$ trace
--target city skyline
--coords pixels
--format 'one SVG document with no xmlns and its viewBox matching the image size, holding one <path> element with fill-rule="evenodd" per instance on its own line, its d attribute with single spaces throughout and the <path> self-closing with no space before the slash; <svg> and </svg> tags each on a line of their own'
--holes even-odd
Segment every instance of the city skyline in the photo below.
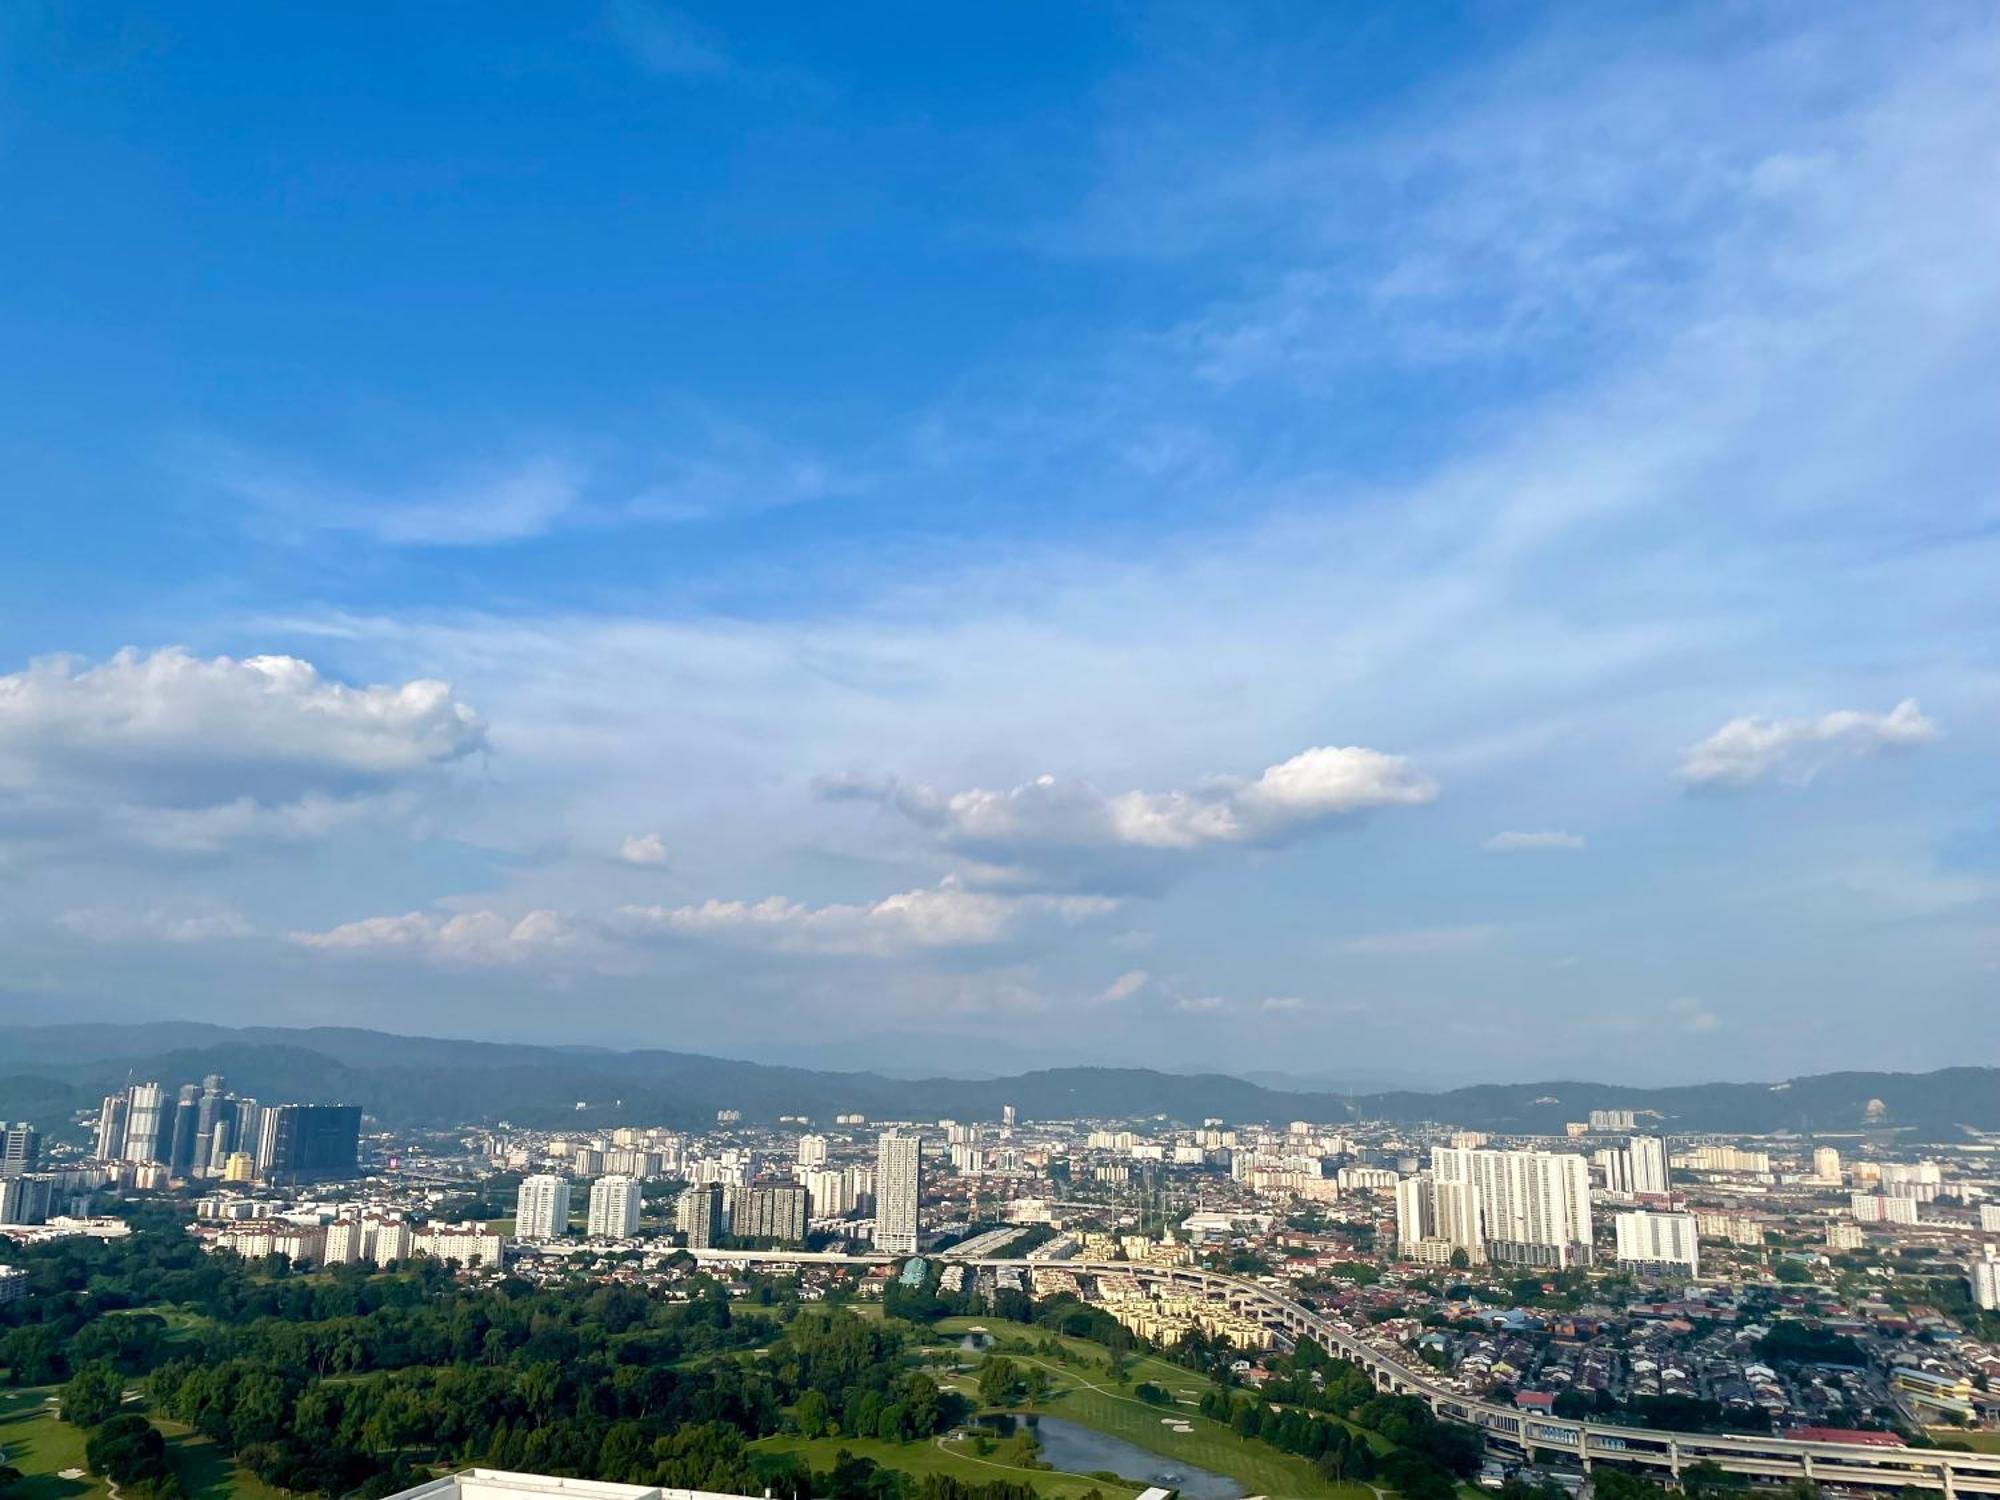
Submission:
<svg viewBox="0 0 2000 1500">
<path fill-rule="evenodd" d="M 1789 6 L 1642 17 L 1282 8 L 1250 18 L 1038 9 L 1001 34 L 992 19 L 742 15 L 626 0 L 578 18 L 500 5 L 479 23 L 401 15 L 394 53 L 357 17 L 33 13 L 10 19 L 0 189 L 15 208 L 0 339 L 28 352 L 0 405 L 10 496 L 0 579 L 0 1023 L 148 1018 L 339 1025 L 949 1074 L 1075 1062 L 1436 1083 L 1582 1077 L 1645 1084 L 1993 1062 L 2000 855 L 1992 418 L 2000 377 L 1998 17 L 1978 7 Z M 147 1160 L 183 1101 L 137 1100 Z"/>
</svg>

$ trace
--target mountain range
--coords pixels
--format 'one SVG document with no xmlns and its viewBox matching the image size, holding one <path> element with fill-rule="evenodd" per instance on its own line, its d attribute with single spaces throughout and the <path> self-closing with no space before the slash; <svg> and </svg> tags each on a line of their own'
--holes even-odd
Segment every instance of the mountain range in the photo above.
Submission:
<svg viewBox="0 0 2000 1500">
<path fill-rule="evenodd" d="M 403 1036 L 354 1028 L 221 1027 L 198 1022 L 0 1027 L 0 1120 L 27 1119 L 49 1128 L 72 1127 L 109 1092 L 138 1079 L 175 1085 L 218 1072 L 236 1092 L 269 1101 L 353 1102 L 385 1126 L 421 1128 L 501 1121 L 536 1127 L 640 1123 L 692 1128 L 731 1108 L 750 1120 L 860 1113 L 872 1120 L 997 1120 L 1008 1103 L 1025 1119 L 1108 1118 L 1196 1123 L 1212 1116 L 1235 1122 L 1435 1121 L 1502 1133 L 1555 1133 L 1594 1109 L 1635 1109 L 1642 1127 L 1675 1134 L 1898 1129 L 1929 1140 L 2000 1129 L 2000 1068 L 1969 1065 L 1926 1073 L 1842 1072 L 1763 1083 L 1714 1083 L 1646 1089 L 1582 1081 L 1489 1084 L 1441 1091 L 1346 1092 L 1278 1086 L 1217 1073 L 1170 1073 L 1137 1068 L 1051 1067 L 1002 1078 L 909 1078 L 772 1065 L 664 1050 L 633 1051 Z"/>
</svg>

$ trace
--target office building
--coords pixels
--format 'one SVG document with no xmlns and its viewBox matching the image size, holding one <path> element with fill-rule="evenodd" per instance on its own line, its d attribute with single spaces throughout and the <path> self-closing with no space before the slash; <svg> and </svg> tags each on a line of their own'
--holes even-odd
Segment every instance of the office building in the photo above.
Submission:
<svg viewBox="0 0 2000 1500">
<path fill-rule="evenodd" d="M 0 1177 L 18 1177 L 34 1170 L 39 1160 L 41 1141 L 40 1132 L 30 1124 L 23 1122 L 6 1127 L 0 1134 Z"/>
<path fill-rule="evenodd" d="M 1683 1274 L 1692 1277 L 1698 1274 L 1697 1220 L 1690 1214 L 1634 1211 L 1618 1213 L 1613 1219 L 1619 1269 L 1646 1274 Z"/>
<path fill-rule="evenodd" d="M 632 1177 L 621 1175 L 608 1175 L 598 1179 L 591 1187 L 587 1217 L 588 1236 L 624 1239 L 636 1234 L 641 1223 L 642 1191 L 640 1183 Z"/>
<path fill-rule="evenodd" d="M 568 1233 L 570 1221 L 570 1183 L 564 1178 L 549 1174 L 536 1174 L 523 1179 L 517 1194 L 516 1235 L 521 1240 L 549 1240 L 563 1237 Z"/>
<path fill-rule="evenodd" d="M 224 1079 L 219 1075 L 209 1075 L 204 1078 L 197 1108 L 195 1134 L 192 1156 L 192 1171 L 197 1176 L 208 1175 L 215 1164 L 215 1142 L 216 1126 L 224 1108 Z"/>
<path fill-rule="evenodd" d="M 1590 1263 L 1592 1230 L 1587 1163 L 1581 1155 L 1530 1151 L 1441 1148 L 1433 1152 L 1433 1175 L 1439 1183 L 1466 1183 L 1473 1189 L 1487 1258 L 1502 1263 L 1558 1268 Z"/>
<path fill-rule="evenodd" d="M 173 1178 L 186 1179 L 192 1175 L 195 1159 L 195 1145 L 201 1092 L 198 1085 L 188 1084 L 181 1087 L 171 1113 L 166 1161 Z"/>
<path fill-rule="evenodd" d="M 297 1183 L 358 1176 L 358 1144 L 361 1116 L 359 1106 L 287 1104 L 265 1111 L 258 1154 L 262 1180 L 274 1183 Z"/>
<path fill-rule="evenodd" d="M 810 1212 L 809 1194 L 805 1186 L 773 1185 L 755 1185 L 739 1193 L 736 1210 L 731 1219 L 731 1231 L 734 1236 L 756 1240 L 766 1240 L 789 1244 L 800 1244 L 805 1240 Z"/>
<path fill-rule="evenodd" d="M 676 1204 L 676 1227 L 690 1249 L 713 1248 L 727 1231 L 724 1214 L 722 1185 L 717 1183 L 692 1186 L 683 1192 Z"/>
<path fill-rule="evenodd" d="M 874 1243 L 877 1250 L 887 1254 L 912 1255 L 919 1249 L 920 1205 L 922 1189 L 921 1136 L 891 1131 L 879 1137 L 876 1176 L 876 1215 Z"/>
</svg>

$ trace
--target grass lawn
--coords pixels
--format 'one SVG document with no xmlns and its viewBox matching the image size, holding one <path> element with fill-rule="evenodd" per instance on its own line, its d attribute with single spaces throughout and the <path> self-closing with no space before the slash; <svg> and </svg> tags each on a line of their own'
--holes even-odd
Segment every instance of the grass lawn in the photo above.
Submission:
<svg viewBox="0 0 2000 1500">
<path fill-rule="evenodd" d="M 52 1386 L 0 1392 L 0 1448 L 6 1463 L 21 1470 L 25 1477 L 16 1495 L 17 1500 L 72 1500 L 76 1497 L 109 1496 L 106 1484 L 94 1475 L 68 1480 L 59 1476 L 64 1469 L 83 1469 L 86 1431 L 59 1420 L 46 1400 L 58 1389 Z M 191 1500 L 283 1500 L 287 1493 L 266 1485 L 236 1465 L 232 1457 L 205 1436 L 177 1422 L 155 1416 L 154 1422 L 167 1440 L 169 1458 Z"/>
<path fill-rule="evenodd" d="M 1016 1361 L 1039 1366 L 1050 1375 L 1055 1388 L 1048 1399 L 1021 1410 L 1070 1420 L 1177 1462 L 1236 1478 L 1251 1494 L 1321 1500 L 1374 1500 L 1370 1486 L 1324 1480 L 1307 1459 L 1281 1452 L 1268 1444 L 1239 1438 L 1230 1428 L 1200 1416 L 1196 1403 L 1214 1383 L 1186 1368 L 1149 1356 L 1128 1356 L 1131 1387 L 1113 1385 L 1107 1372 L 1108 1351 L 1086 1340 L 1059 1338 L 1070 1359 L 1067 1364 L 1033 1355 L 1009 1354 Z M 973 1327 L 982 1328 L 1002 1345 L 1019 1338 L 1040 1342 L 1048 1331 L 997 1319 L 952 1318 L 935 1325 L 940 1342 L 953 1344 Z M 1129 1393 L 1144 1380 L 1160 1386 L 1176 1398 L 1172 1408 L 1153 1407 Z M 965 1352 L 968 1373 L 949 1383 L 976 1401 L 975 1375 L 969 1373 L 981 1356 Z M 1179 1434 L 1165 1424 L 1168 1416 L 1186 1423 L 1193 1430 Z"/>
<path fill-rule="evenodd" d="M 1031 1484 L 1038 1494 L 1052 1500 L 1080 1500 L 1093 1488 L 1110 1500 L 1130 1500 L 1142 1487 L 1024 1466 L 1022 1460 L 1033 1452 L 1024 1438 L 996 1439 L 990 1452 L 980 1457 L 971 1443 L 949 1443 L 942 1440 L 904 1444 L 857 1438 L 825 1438 L 813 1440 L 782 1435 L 761 1439 L 750 1445 L 752 1451 L 802 1455 L 816 1471 L 832 1469 L 840 1449 L 915 1476 L 937 1472 L 971 1483 L 984 1484 L 1003 1479 Z"/>
</svg>

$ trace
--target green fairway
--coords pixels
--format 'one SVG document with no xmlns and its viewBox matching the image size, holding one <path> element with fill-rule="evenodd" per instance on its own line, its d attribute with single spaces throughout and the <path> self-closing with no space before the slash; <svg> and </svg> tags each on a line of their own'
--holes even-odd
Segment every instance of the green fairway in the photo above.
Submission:
<svg viewBox="0 0 2000 1500">
<path fill-rule="evenodd" d="M 0 1391 L 0 1461 L 20 1470 L 25 1477 L 15 1494 L 18 1500 L 65 1500 L 69 1497 L 108 1494 L 105 1484 L 91 1475 L 71 1480 L 58 1477 L 63 1470 L 84 1468 L 85 1431 L 59 1420 L 49 1399 L 56 1391 L 55 1386 Z"/>
<path fill-rule="evenodd" d="M 1031 1484 L 1046 1500 L 1080 1500 L 1094 1489 L 1108 1500 L 1130 1500 L 1143 1486 L 1028 1467 L 1023 1462 L 1034 1450 L 1024 1437 L 994 1440 L 991 1451 L 980 1456 L 971 1441 L 955 1442 L 943 1439 L 905 1444 L 858 1438 L 825 1438 L 812 1440 L 781 1434 L 751 1443 L 751 1450 L 803 1456 L 815 1470 L 831 1470 L 841 1450 L 912 1475 L 940 1473 L 971 1483 L 984 1484 L 1003 1479 Z"/>
<path fill-rule="evenodd" d="M 22 1470 L 25 1480 L 11 1500 L 71 1500 L 75 1497 L 108 1496 L 108 1487 L 95 1475 L 61 1478 L 62 1470 L 83 1469 L 87 1432 L 58 1419 L 49 1401 L 55 1386 L 0 1392 L 0 1461 Z M 238 1467 L 233 1458 L 209 1438 L 180 1423 L 156 1417 L 153 1422 L 167 1439 L 169 1458 L 191 1500 L 283 1500 L 287 1493 L 265 1484 Z"/>
<path fill-rule="evenodd" d="M 1994 1454 L 2000 1454 L 2000 1432 L 1988 1431 L 1976 1431 L 1947 1427 L 1928 1428 L 1928 1435 L 1935 1441 L 1942 1443 L 1950 1441 L 1963 1442 L 1975 1452 Z"/>
<path fill-rule="evenodd" d="M 1199 1415 L 1197 1403 L 1214 1382 L 1186 1368 L 1152 1356 L 1128 1355 L 1129 1386 L 1114 1385 L 1108 1372 L 1108 1351 L 1086 1340 L 1058 1338 L 1068 1360 L 1010 1352 L 1007 1357 L 1046 1371 L 1054 1388 L 1048 1399 L 1019 1410 L 1064 1418 L 1173 1461 L 1235 1478 L 1253 1495 L 1320 1500 L 1372 1500 L 1374 1492 L 1368 1485 L 1328 1481 L 1305 1458 L 1286 1454 L 1261 1441 L 1241 1439 L 1232 1429 Z M 1050 1337 L 1046 1330 L 995 1318 L 942 1319 L 935 1327 L 933 1344 L 953 1345 L 973 1328 L 983 1328 L 1001 1347 L 1019 1339 L 1038 1344 Z M 976 1402 L 976 1364 L 984 1356 L 964 1351 L 965 1373 L 947 1382 Z M 1175 1397 L 1173 1407 L 1154 1407 L 1129 1392 L 1141 1382 L 1155 1383 Z M 1175 1432 L 1167 1419 L 1186 1424 L 1191 1431 Z"/>
</svg>

